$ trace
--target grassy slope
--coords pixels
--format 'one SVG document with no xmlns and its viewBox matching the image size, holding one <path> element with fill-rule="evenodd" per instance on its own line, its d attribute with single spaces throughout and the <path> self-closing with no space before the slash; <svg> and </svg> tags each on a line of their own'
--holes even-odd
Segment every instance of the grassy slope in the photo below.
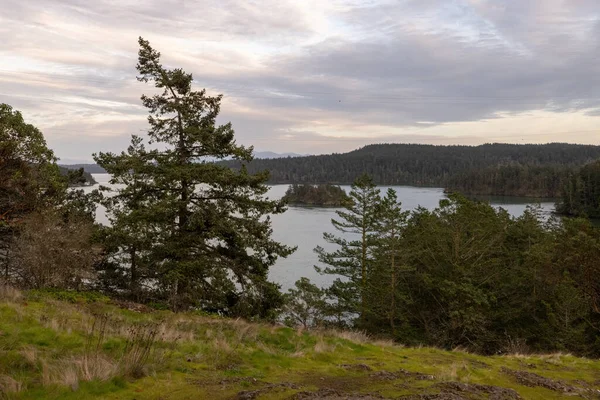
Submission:
<svg viewBox="0 0 600 400">
<path fill-rule="evenodd" d="M 34 293 L 24 294 L 0 289 L 0 398 L 37 399 L 202 399 L 373 398 L 394 398 L 417 394 L 430 394 L 434 396 L 408 398 L 467 399 L 495 398 L 554 399 L 569 397 L 598 398 L 600 383 L 600 362 L 565 355 L 486 357 L 456 351 L 450 352 L 429 348 L 404 348 L 384 342 L 370 342 L 360 334 L 337 332 L 307 332 L 281 327 L 187 314 L 176 315 L 166 312 L 140 313 L 117 307 L 104 300 L 67 302 Z M 160 323 L 158 338 L 144 367 L 145 376 L 136 378 L 123 376 L 125 346 L 132 333 L 152 329 L 154 323 Z M 480 386 L 476 384 L 515 389 L 518 393 Z M 107 324 L 102 329 L 98 315 L 108 315 Z M 505 369 L 525 372 L 516 377 Z"/>
</svg>

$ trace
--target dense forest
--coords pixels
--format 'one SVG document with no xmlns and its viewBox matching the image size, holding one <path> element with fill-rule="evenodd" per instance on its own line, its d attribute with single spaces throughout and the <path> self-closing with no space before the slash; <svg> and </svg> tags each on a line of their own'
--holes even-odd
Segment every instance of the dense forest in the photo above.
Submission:
<svg viewBox="0 0 600 400">
<path fill-rule="evenodd" d="M 252 161 L 247 167 L 249 172 L 253 173 L 264 170 L 270 170 L 270 183 L 309 183 L 350 184 L 360 173 L 368 173 L 378 185 L 396 185 L 435 186 L 470 194 L 514 195 L 536 197 L 556 197 L 560 195 L 561 185 L 570 167 L 576 167 L 600 158 L 600 146 L 553 143 L 540 145 L 489 144 L 478 146 L 440 146 L 413 144 L 382 144 L 370 145 L 348 153 Z M 240 165 L 233 161 L 225 161 L 229 165 L 237 169 Z"/>
<path fill-rule="evenodd" d="M 290 205 L 326 206 L 337 207 L 345 205 L 349 201 L 349 197 L 343 189 L 338 186 L 326 184 L 313 185 L 309 184 L 294 184 L 289 186 L 282 200 Z"/>
<path fill-rule="evenodd" d="M 394 190 L 390 189 L 382 196 L 369 176 L 362 176 L 353 184 L 351 193 L 352 203 L 331 222 L 340 235 L 325 232 L 323 240 L 333 246 L 331 252 L 320 246 L 315 250 L 324 266 L 315 267 L 320 273 L 333 275 L 333 285 L 322 290 L 303 278 L 291 292 L 288 307 L 291 322 L 312 326 L 337 325 L 356 327 L 373 335 L 384 335 L 406 344 L 426 344 L 450 349 L 461 347 L 488 354 L 540 351 L 567 351 L 596 356 L 600 353 L 598 338 L 600 325 L 600 231 L 584 219 L 571 219 L 543 221 L 536 208 L 530 208 L 521 217 L 512 217 L 504 209 L 497 209 L 486 203 L 471 201 L 457 194 L 451 194 L 433 210 L 420 208 L 410 213 L 403 210 Z"/>
</svg>

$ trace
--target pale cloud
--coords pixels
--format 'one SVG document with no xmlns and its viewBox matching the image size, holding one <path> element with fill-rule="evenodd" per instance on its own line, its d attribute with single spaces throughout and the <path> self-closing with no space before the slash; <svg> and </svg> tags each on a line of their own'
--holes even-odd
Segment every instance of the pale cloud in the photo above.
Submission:
<svg viewBox="0 0 600 400">
<path fill-rule="evenodd" d="M 198 86 L 225 95 L 220 121 L 232 121 L 240 143 L 278 152 L 321 153 L 345 151 L 373 142 L 404 142 L 477 144 L 494 141 L 518 143 L 560 141 L 600 144 L 600 72 L 596 66 L 600 47 L 600 4 L 595 0 L 303 0 L 164 0 L 158 1 L 0 0 L 0 99 L 23 111 L 26 118 L 41 127 L 59 156 L 70 159 L 90 159 L 91 152 L 123 150 L 132 134 L 141 134 L 146 127 L 144 111 L 138 97 L 152 88 L 136 81 L 137 36 L 146 37 L 163 55 L 164 65 L 181 67 L 194 74 Z"/>
</svg>

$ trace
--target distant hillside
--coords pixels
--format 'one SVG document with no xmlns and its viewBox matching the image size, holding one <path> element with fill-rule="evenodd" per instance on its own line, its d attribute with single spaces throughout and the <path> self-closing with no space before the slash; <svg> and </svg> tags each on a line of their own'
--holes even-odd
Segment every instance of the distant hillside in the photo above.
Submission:
<svg viewBox="0 0 600 400">
<path fill-rule="evenodd" d="M 267 169 L 271 172 L 270 183 L 314 183 L 349 184 L 359 175 L 365 172 L 371 175 L 377 184 L 396 185 L 437 186 L 472 194 L 495 194 L 546 197 L 557 197 L 563 177 L 568 169 L 600 158 L 600 146 L 553 143 L 540 145 L 489 144 L 477 146 L 443 146 L 412 144 L 383 144 L 369 145 L 349 153 L 264 160 L 255 160 L 248 165 L 248 170 L 252 173 Z M 237 168 L 240 164 L 227 160 L 228 165 Z"/>
</svg>

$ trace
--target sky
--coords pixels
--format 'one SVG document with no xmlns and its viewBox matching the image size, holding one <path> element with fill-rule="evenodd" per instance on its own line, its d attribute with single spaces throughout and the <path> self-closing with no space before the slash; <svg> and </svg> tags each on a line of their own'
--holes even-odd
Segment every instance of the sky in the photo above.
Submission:
<svg viewBox="0 0 600 400">
<path fill-rule="evenodd" d="M 224 95 L 219 123 L 232 122 L 239 144 L 254 145 L 256 150 L 310 154 L 345 152 L 372 143 L 481 144 L 491 142 L 526 143 L 562 142 L 600 144 L 600 2 L 596 0 L 144 0 L 0 0 L 0 100 L 23 112 L 25 119 L 43 130 L 49 145 L 64 162 L 89 162 L 93 152 L 125 150 L 132 134 L 142 135 L 147 128 L 146 111 L 141 105 L 140 95 L 153 92 L 150 85 L 136 81 L 137 39 L 142 36 L 161 52 L 164 66 L 180 67 L 193 74 L 196 88 Z"/>
</svg>

